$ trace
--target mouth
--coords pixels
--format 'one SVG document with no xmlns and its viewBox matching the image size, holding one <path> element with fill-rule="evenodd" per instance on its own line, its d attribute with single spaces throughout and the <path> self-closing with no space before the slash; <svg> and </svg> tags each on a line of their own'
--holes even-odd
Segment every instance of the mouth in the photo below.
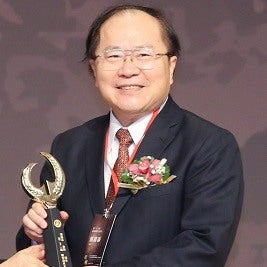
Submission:
<svg viewBox="0 0 267 267">
<path fill-rule="evenodd" d="M 139 90 L 143 88 L 145 86 L 141 85 L 123 85 L 119 86 L 116 86 L 117 89 L 124 90 Z"/>
</svg>

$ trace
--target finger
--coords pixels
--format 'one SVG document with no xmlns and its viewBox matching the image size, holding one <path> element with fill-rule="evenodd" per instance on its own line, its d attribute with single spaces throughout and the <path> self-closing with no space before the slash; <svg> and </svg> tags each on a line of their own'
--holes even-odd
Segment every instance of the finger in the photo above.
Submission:
<svg viewBox="0 0 267 267">
<path fill-rule="evenodd" d="M 40 236 L 33 232 L 29 232 L 29 233 L 26 231 L 25 230 L 25 234 L 32 240 L 38 243 L 39 244 L 43 243 L 44 241 L 43 237 L 41 234 Z"/>
<path fill-rule="evenodd" d="M 28 216 L 29 215 L 25 215 L 23 218 L 24 231 L 27 236 L 31 239 L 39 243 L 43 241 L 43 235 L 42 237 L 43 229 L 39 227 L 33 222 L 32 221 Z"/>
<path fill-rule="evenodd" d="M 44 210 L 44 214 L 42 210 L 38 210 L 38 207 L 36 210 L 36 207 L 34 207 L 30 209 L 26 215 L 28 215 L 28 218 L 35 224 L 39 227 L 43 229 L 45 229 L 47 226 L 47 221 L 46 223 L 45 219 L 47 215 L 46 211 L 42 208 Z"/>
<path fill-rule="evenodd" d="M 38 255 L 36 255 L 40 260 L 45 261 L 45 249 L 44 244 L 42 244 L 34 246 L 36 247 L 38 251 Z"/>
<path fill-rule="evenodd" d="M 60 215 L 63 222 L 64 223 L 68 220 L 69 216 L 69 214 L 68 213 L 64 211 L 60 211 Z"/>
<path fill-rule="evenodd" d="M 34 202 L 31 208 L 35 211 L 36 215 L 37 214 L 43 218 L 46 218 L 47 217 L 47 213 L 44 207 L 39 203 L 35 202 L 35 204 Z"/>
<path fill-rule="evenodd" d="M 43 229 L 38 225 L 30 218 L 28 214 L 27 214 L 23 217 L 22 221 L 24 228 L 25 229 L 36 232 L 36 233 L 41 235 L 43 233 Z"/>
<path fill-rule="evenodd" d="M 25 252 L 29 253 L 29 255 L 31 255 L 41 260 L 44 259 L 45 253 L 45 249 L 43 244 L 39 244 L 41 245 L 34 245 L 28 248 L 27 248 Z"/>
</svg>

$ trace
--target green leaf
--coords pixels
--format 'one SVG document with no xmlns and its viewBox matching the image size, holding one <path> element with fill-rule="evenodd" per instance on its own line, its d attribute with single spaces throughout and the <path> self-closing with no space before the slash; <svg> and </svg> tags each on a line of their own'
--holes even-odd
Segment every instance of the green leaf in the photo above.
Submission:
<svg viewBox="0 0 267 267">
<path fill-rule="evenodd" d="M 121 181 L 125 183 L 129 183 L 132 184 L 133 182 L 133 181 L 129 173 L 126 169 L 124 169 L 121 177 Z"/>
<path fill-rule="evenodd" d="M 167 165 L 165 165 L 165 172 L 163 177 L 163 181 L 166 181 L 167 179 L 170 175 L 170 167 Z"/>
</svg>

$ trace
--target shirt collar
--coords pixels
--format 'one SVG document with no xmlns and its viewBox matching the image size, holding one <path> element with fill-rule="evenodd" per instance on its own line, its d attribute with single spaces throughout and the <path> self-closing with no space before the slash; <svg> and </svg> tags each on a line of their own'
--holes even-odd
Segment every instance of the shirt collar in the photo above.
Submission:
<svg viewBox="0 0 267 267">
<path fill-rule="evenodd" d="M 129 126 L 127 128 L 129 131 L 135 145 L 137 144 L 142 137 L 145 131 L 147 125 L 152 116 L 153 112 L 150 113 L 142 117 L 133 123 Z M 123 127 L 114 115 L 112 111 L 110 113 L 110 119 L 109 138 L 110 144 L 115 140 L 115 136 L 117 131 L 121 128 L 126 128 L 124 127 Z"/>
<path fill-rule="evenodd" d="M 151 112 L 140 118 L 129 126 L 127 128 L 129 131 L 133 140 L 135 145 L 140 141 L 143 136 L 147 126 L 153 114 L 153 112 Z M 110 117 L 109 134 L 109 144 L 111 144 L 114 142 L 116 133 L 120 128 L 126 128 L 121 125 L 121 124 L 117 119 L 111 109 L 110 113 Z M 167 102 L 167 98 L 162 105 L 160 107 L 160 112 Z"/>
</svg>

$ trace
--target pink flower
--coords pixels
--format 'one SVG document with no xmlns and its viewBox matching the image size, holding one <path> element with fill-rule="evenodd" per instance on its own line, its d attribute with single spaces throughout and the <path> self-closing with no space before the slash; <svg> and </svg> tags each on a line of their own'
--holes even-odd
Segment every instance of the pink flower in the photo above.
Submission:
<svg viewBox="0 0 267 267">
<path fill-rule="evenodd" d="M 159 174 L 155 174 L 150 176 L 146 179 L 149 181 L 155 183 L 160 183 L 162 178 L 163 177 Z"/>
<path fill-rule="evenodd" d="M 141 174 L 140 173 L 139 168 L 139 164 L 137 164 L 133 163 L 135 164 L 130 164 L 128 167 L 129 172 L 135 175 Z"/>
<path fill-rule="evenodd" d="M 122 182 L 119 183 L 119 186 L 125 188 L 129 188 L 135 195 L 139 189 L 145 188 L 150 186 L 164 184 L 168 183 L 173 180 L 177 176 L 173 175 L 169 176 L 170 170 L 170 166 L 166 165 L 167 159 L 165 158 L 158 160 L 153 157 L 149 156 L 144 156 L 139 159 L 134 161 L 134 163 L 130 164 L 126 170 L 122 173 L 121 180 Z M 163 181 L 163 177 L 165 178 Z"/>
<path fill-rule="evenodd" d="M 139 162 L 139 169 L 142 174 L 145 174 L 149 171 L 150 163 L 148 159 L 144 159 L 140 164 Z"/>
<path fill-rule="evenodd" d="M 152 165 L 155 167 L 153 168 L 157 168 L 160 164 L 161 160 L 155 159 L 152 161 Z"/>
</svg>

